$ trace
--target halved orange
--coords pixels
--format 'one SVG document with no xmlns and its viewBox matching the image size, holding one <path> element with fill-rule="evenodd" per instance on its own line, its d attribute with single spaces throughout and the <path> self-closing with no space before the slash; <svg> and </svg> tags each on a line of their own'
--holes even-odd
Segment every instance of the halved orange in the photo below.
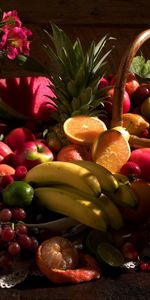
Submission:
<svg viewBox="0 0 150 300">
<path fill-rule="evenodd" d="M 123 125 L 128 131 L 130 134 L 140 136 L 141 134 L 144 130 L 149 128 L 150 126 L 149 124 L 141 115 L 132 113 L 126 113 L 122 115 Z"/>
<path fill-rule="evenodd" d="M 86 145 L 92 144 L 95 140 L 103 131 L 107 130 L 107 128 L 104 122 L 98 118 L 96 117 L 87 116 L 83 115 L 77 115 L 79 116 L 74 116 L 70 118 L 68 118 L 64 123 L 64 127 L 63 125 L 64 131 L 67 137 L 72 143 Z"/>
<path fill-rule="evenodd" d="M 124 137 L 121 132 L 118 131 L 113 129 L 109 129 L 111 130 L 104 131 L 94 143 L 93 143 L 91 151 L 92 151 L 92 159 L 97 163 L 101 165 L 113 173 L 118 173 L 123 165 L 126 163 L 130 156 L 131 152 L 130 147 L 128 141 Z"/>
</svg>

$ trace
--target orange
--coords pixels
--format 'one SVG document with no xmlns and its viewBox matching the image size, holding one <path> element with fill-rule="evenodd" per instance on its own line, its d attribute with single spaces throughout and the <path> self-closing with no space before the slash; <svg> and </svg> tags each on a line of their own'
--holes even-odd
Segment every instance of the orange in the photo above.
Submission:
<svg viewBox="0 0 150 300">
<path fill-rule="evenodd" d="M 92 144 L 97 137 L 104 131 L 108 129 L 107 128 L 104 122 L 96 117 L 87 116 L 83 115 L 79 115 L 67 119 L 64 123 L 64 131 L 67 137 L 72 143 L 85 145 Z"/>
<path fill-rule="evenodd" d="M 119 173 L 120 170 L 122 166 L 126 163 L 130 156 L 131 152 L 130 147 L 128 141 L 124 137 L 121 132 L 118 131 L 113 129 L 109 129 L 111 130 L 104 131 L 94 143 L 91 150 L 92 158 L 95 162 L 101 165 L 113 173 Z"/>
<path fill-rule="evenodd" d="M 63 281 L 63 275 L 66 270 L 70 270 L 75 268 L 78 262 L 79 257 L 76 249 L 72 243 L 67 239 L 59 236 L 53 236 L 53 237 L 42 242 L 40 246 L 38 247 L 36 255 L 36 261 L 37 265 L 41 272 L 43 274 L 51 280 L 51 281 L 56 282 L 61 282 L 61 278 Z"/>
<path fill-rule="evenodd" d="M 137 114 L 130 113 L 126 113 L 122 115 L 123 124 L 123 128 L 124 126 L 128 131 L 129 133 L 133 135 L 140 136 L 141 134 L 144 130 L 149 128 L 149 124 L 141 115 Z"/>
<path fill-rule="evenodd" d="M 143 222 L 150 217 L 150 183 L 146 182 L 142 180 L 136 180 L 132 182 L 131 181 L 131 186 L 137 196 L 138 204 L 136 208 L 122 207 L 119 208 L 121 212 L 123 217 L 126 221 L 134 224 L 138 224 Z"/>
<path fill-rule="evenodd" d="M 101 274 L 101 270 L 98 263 L 93 257 L 88 254 L 78 252 L 72 242 L 62 237 L 58 236 L 53 237 L 44 241 L 38 248 L 36 256 L 36 261 L 37 265 L 42 273 L 51 281 L 58 284 L 73 283 L 77 283 L 84 282 L 100 278 Z"/>
</svg>

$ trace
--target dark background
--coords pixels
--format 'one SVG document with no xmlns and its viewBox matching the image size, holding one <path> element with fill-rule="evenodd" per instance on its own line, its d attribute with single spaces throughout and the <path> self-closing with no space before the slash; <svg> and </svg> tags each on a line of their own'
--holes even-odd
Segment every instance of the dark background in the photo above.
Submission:
<svg viewBox="0 0 150 300">
<path fill-rule="evenodd" d="M 116 38 L 115 47 L 109 59 L 109 68 L 110 72 L 116 72 L 122 56 L 128 45 L 136 36 L 140 32 L 150 27 L 150 2 L 146 0 L 79 0 L 81 1 L 73 0 L 6 0 L 0 2 L 0 8 L 4 11 L 16 9 L 20 18 L 25 25 L 32 30 L 33 34 L 31 46 L 31 55 L 38 59 L 42 64 L 47 65 L 51 68 L 51 63 L 47 58 L 41 44 L 45 40 L 45 36 L 42 31 L 43 27 L 51 31 L 50 24 L 52 22 L 63 28 L 73 41 L 78 37 L 79 37 L 84 48 L 86 49 L 92 40 L 98 41 L 107 33 Z M 15 69 L 6 64 L 3 70 L 4 75 L 23 74 L 22 71 Z M 150 41 L 148 41 L 141 49 L 145 57 L 149 58 Z M 108 43 L 108 47 L 110 50 L 110 46 Z"/>
</svg>

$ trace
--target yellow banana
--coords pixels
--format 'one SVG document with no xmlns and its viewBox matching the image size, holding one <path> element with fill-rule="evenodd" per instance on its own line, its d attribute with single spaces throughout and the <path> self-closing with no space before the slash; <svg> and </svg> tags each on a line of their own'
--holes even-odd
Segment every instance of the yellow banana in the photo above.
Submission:
<svg viewBox="0 0 150 300">
<path fill-rule="evenodd" d="M 55 161 L 50 161 L 52 162 L 48 162 L 40 164 L 34 167 L 30 170 L 28 172 L 25 179 L 26 182 L 29 182 L 35 186 L 48 186 L 56 184 L 61 184 L 70 185 L 90 195 L 97 196 L 99 196 L 101 192 L 101 187 L 95 175 L 90 171 L 80 166 L 73 164 L 69 162 Z"/>
<path fill-rule="evenodd" d="M 117 230 L 121 228 L 124 224 L 123 219 L 121 213 L 118 208 L 116 204 L 110 199 L 106 195 L 102 194 L 101 195 L 99 199 L 101 206 L 104 211 L 108 217 L 108 218 L 110 225 L 112 228 Z"/>
<path fill-rule="evenodd" d="M 106 216 L 104 212 L 100 208 L 100 206 L 96 204 L 97 203 L 92 200 L 90 200 L 83 196 L 77 193 L 76 194 L 76 189 L 72 189 L 75 191 L 68 190 L 66 187 L 62 186 L 64 187 L 40 187 L 35 189 L 35 199 L 42 205 L 53 211 L 57 212 L 72 218 L 80 222 L 81 223 L 93 228 L 103 231 L 107 231 L 107 225 Z"/>
<path fill-rule="evenodd" d="M 120 206 L 135 207 L 138 203 L 137 197 L 135 193 L 131 187 L 127 184 L 121 183 L 119 183 L 119 188 L 115 191 L 114 192 L 109 194 L 109 198 L 113 201 L 118 205 Z"/>
<path fill-rule="evenodd" d="M 102 166 L 92 161 L 80 160 L 74 160 L 70 162 L 73 163 L 83 167 L 91 171 L 97 178 L 101 186 L 101 189 L 104 194 L 108 194 L 113 192 L 117 189 L 119 185 L 117 180 L 112 173 Z"/>
</svg>

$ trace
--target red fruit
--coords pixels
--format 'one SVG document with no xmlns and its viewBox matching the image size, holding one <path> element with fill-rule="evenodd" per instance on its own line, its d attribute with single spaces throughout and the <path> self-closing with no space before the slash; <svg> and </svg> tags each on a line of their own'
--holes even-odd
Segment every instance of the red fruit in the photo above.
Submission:
<svg viewBox="0 0 150 300">
<path fill-rule="evenodd" d="M 100 80 L 98 87 L 98 89 L 101 89 L 107 87 L 109 85 L 108 80 L 104 77 L 103 76 Z"/>
<path fill-rule="evenodd" d="M 18 255 L 21 251 L 20 245 L 16 242 L 12 242 L 9 244 L 8 251 L 12 256 Z"/>
<path fill-rule="evenodd" d="M 56 160 L 59 161 L 63 161 L 80 160 L 91 160 L 91 157 L 89 152 L 87 148 L 82 146 L 78 145 L 71 144 L 63 147 L 61 149 L 58 153 Z"/>
<path fill-rule="evenodd" d="M 18 166 L 15 171 L 14 178 L 16 180 L 20 180 L 24 179 L 27 173 L 27 168 L 24 166 Z"/>
<path fill-rule="evenodd" d="M 10 131 L 8 135 L 5 138 L 5 143 L 10 146 L 12 150 L 16 150 L 17 148 L 22 146 L 25 142 L 30 141 L 34 141 L 35 139 L 35 138 L 31 131 L 28 129 L 24 127 L 19 127 L 21 128 L 16 128 Z"/>
<path fill-rule="evenodd" d="M 11 184 L 14 180 L 14 179 L 12 175 L 6 175 L 2 177 L 0 181 L 0 185 L 3 189 L 4 188 L 9 184 Z"/>
<path fill-rule="evenodd" d="M 131 104 L 129 95 L 128 94 L 125 90 L 124 92 L 123 103 L 123 113 L 125 113 L 129 112 Z M 113 100 L 114 88 L 113 88 L 107 91 L 107 101 L 113 102 Z"/>
<path fill-rule="evenodd" d="M 54 158 L 52 151 L 42 142 L 39 140 L 34 140 L 36 141 L 32 141 L 26 142 L 14 152 L 14 156 L 13 161 L 15 166 L 20 166 L 22 165 L 26 167 L 27 169 L 28 170 L 34 166 L 47 161 L 52 161 Z"/>
<path fill-rule="evenodd" d="M 5 160 L 3 159 L 7 159 L 13 152 L 11 148 L 5 143 L 1 141 L 0 142 L 0 161 L 1 163 Z"/>
<path fill-rule="evenodd" d="M 140 84 L 140 85 L 134 94 L 134 98 L 133 99 L 134 103 L 136 106 L 141 105 L 144 100 L 148 97 L 149 97 L 150 93 L 148 85 L 145 83 L 144 83 Z"/>
<path fill-rule="evenodd" d="M 140 176 L 143 180 L 148 181 L 150 181 L 150 148 L 138 148 L 140 149 L 136 149 L 131 152 L 131 157 L 130 155 L 129 161 L 132 162 L 137 163 L 141 170 L 141 174 Z"/>
<path fill-rule="evenodd" d="M 0 211 L 0 221 L 5 222 L 6 222 L 10 221 L 12 217 L 12 213 L 10 209 L 4 208 Z"/>
<path fill-rule="evenodd" d="M 135 193 L 137 197 L 138 205 L 134 208 L 125 207 L 121 207 L 119 208 L 121 212 L 124 219 L 129 223 L 129 222 L 133 224 L 139 224 L 145 222 L 149 218 L 150 214 L 150 183 L 140 180 L 136 180 L 132 182 L 131 183 L 131 187 Z"/>
<path fill-rule="evenodd" d="M 32 118 L 38 120 L 38 121 L 49 120 L 52 114 L 56 109 L 52 105 L 52 100 L 50 100 L 50 97 L 54 97 L 54 94 L 50 88 L 48 87 L 51 83 L 49 79 L 43 76 L 39 76 L 35 77 L 31 77 L 13 78 L 15 77 L 4 79 L 0 79 L 0 91 L 1 105 L 6 108 L 7 104 L 7 110 L 9 114 L 12 114 L 12 108 L 13 110 L 13 115 L 18 115 L 23 119 L 27 119 Z M 8 110 L 10 106 L 10 111 Z"/>
<path fill-rule="evenodd" d="M 127 81 L 125 85 L 125 89 L 130 97 L 131 96 L 136 92 L 136 91 L 139 87 L 140 86 L 137 80 L 136 79 L 132 79 L 128 81 Z"/>
<path fill-rule="evenodd" d="M 134 244 L 131 243 L 131 242 L 127 242 L 122 246 L 121 250 L 123 254 L 126 259 L 134 260 L 137 259 L 138 255 L 137 251 L 135 249 Z"/>
<path fill-rule="evenodd" d="M 134 162 L 130 161 L 132 162 L 127 162 L 127 163 L 123 165 L 120 171 L 120 173 L 126 176 L 129 176 L 133 175 L 137 177 L 138 178 L 139 178 L 141 174 L 141 170 L 138 164 Z"/>
</svg>

